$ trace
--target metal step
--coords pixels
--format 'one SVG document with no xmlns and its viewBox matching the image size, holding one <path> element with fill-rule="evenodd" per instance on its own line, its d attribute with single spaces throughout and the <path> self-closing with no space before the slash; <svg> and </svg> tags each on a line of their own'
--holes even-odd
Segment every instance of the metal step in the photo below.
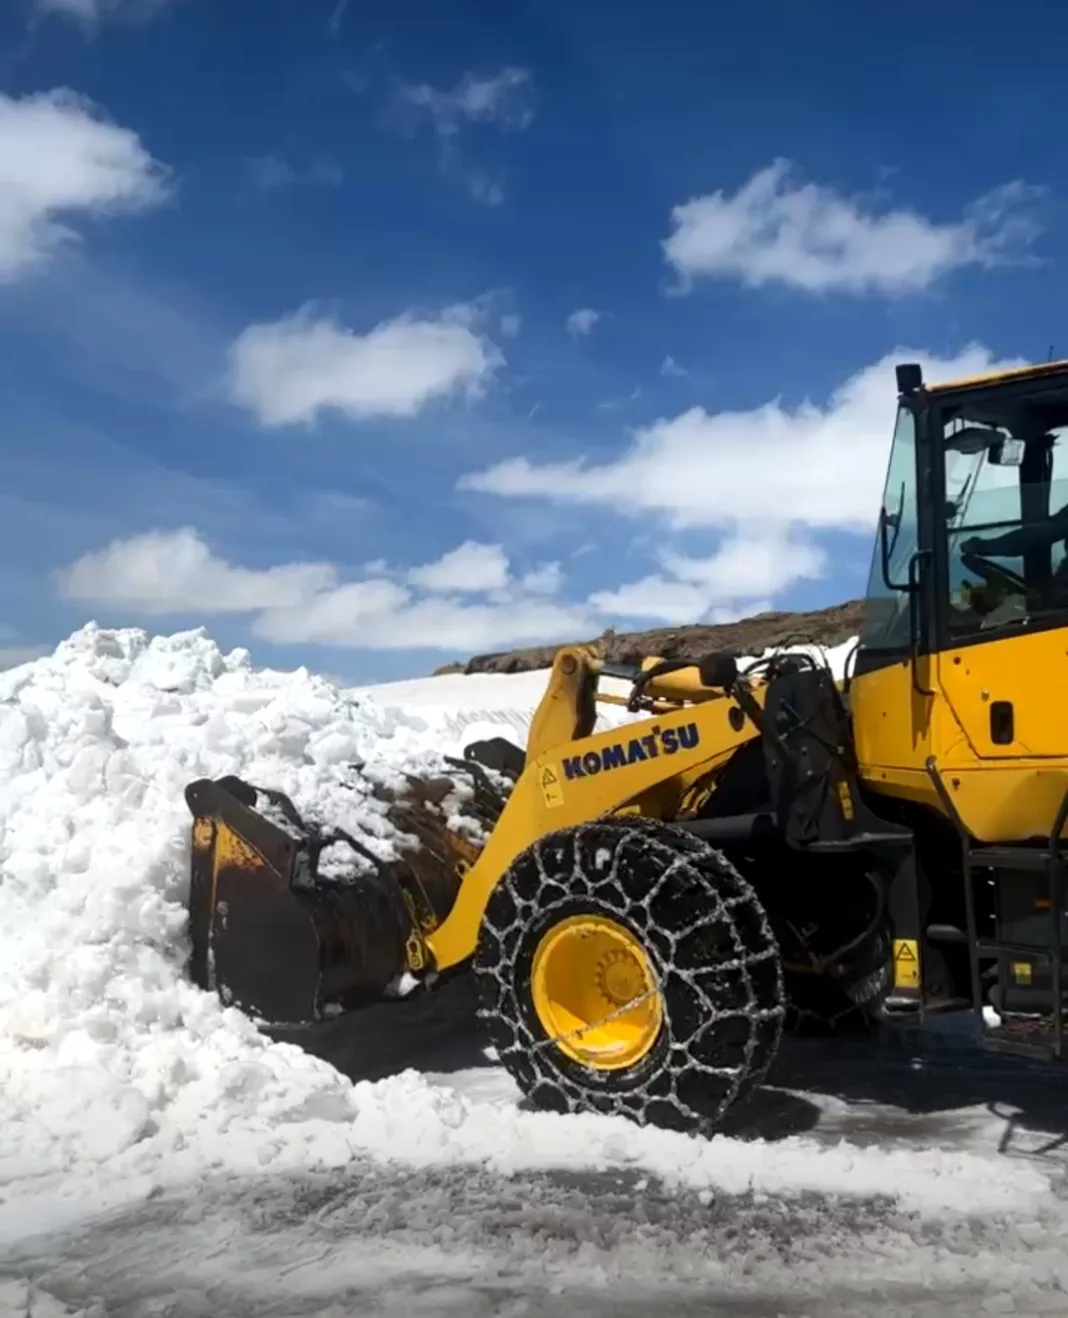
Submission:
<svg viewBox="0 0 1068 1318">
<path fill-rule="evenodd" d="M 977 940 L 976 951 L 979 956 L 1014 956 L 1022 960 L 1038 960 L 1044 963 L 1052 963 L 1053 959 L 1052 949 L 1048 946 L 1010 942 L 987 940 Z M 1062 968 L 1068 968 L 1068 962 L 1062 956 L 1061 961 Z"/>
<path fill-rule="evenodd" d="M 999 1025 L 993 1026 L 987 1025 L 980 1040 L 980 1046 L 984 1051 L 1033 1059 L 1040 1061 L 1051 1061 L 1058 1057 L 1058 1044 L 1056 1024 L 1052 1017 L 1003 1019 Z"/>
<path fill-rule="evenodd" d="M 1050 861 L 1050 855 L 1048 849 L 1005 846 L 981 846 L 970 849 L 970 860 L 973 867 L 1013 869 L 1040 872 L 1048 868 Z"/>
</svg>

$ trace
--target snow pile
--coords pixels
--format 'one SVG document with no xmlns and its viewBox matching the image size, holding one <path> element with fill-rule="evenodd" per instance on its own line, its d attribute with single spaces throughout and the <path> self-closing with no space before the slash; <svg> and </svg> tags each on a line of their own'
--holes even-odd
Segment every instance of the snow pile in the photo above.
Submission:
<svg viewBox="0 0 1068 1318">
<path fill-rule="evenodd" d="M 289 793 L 301 811 L 327 818 L 387 858 L 393 851 L 393 830 L 371 785 L 400 771 L 439 772 L 442 763 L 425 745 L 457 751 L 427 720 L 350 695 L 309 674 L 255 671 L 246 651 L 223 655 L 202 631 L 151 639 L 137 630 L 105 631 L 90 625 L 62 644 L 52 656 L 0 675 L 0 1179 L 23 1177 L 85 1159 L 113 1158 L 146 1140 L 173 1150 L 206 1126 L 223 1132 L 241 1112 L 256 1112 L 266 1125 L 352 1119 L 351 1088 L 329 1068 L 292 1049 L 269 1047 L 246 1019 L 189 986 L 182 977 L 190 818 L 182 795 L 194 778 L 233 773 Z M 354 771 L 353 761 L 373 760 L 374 774 Z"/>
<path fill-rule="evenodd" d="M 553 1165 L 636 1166 L 701 1187 L 898 1192 L 924 1208 L 1028 1207 L 1048 1193 L 1045 1177 L 1025 1167 L 992 1178 L 988 1161 L 970 1154 L 934 1155 L 905 1174 L 888 1155 L 843 1146 L 829 1153 L 801 1138 L 771 1146 L 721 1139 L 708 1144 L 600 1118 L 568 1119 L 519 1111 L 516 1100 L 473 1100 L 412 1071 L 374 1085 L 352 1085 L 327 1065 L 292 1047 L 267 1042 L 243 1015 L 190 986 L 182 977 L 189 824 L 182 788 L 194 778 L 232 773 L 288 793 L 302 812 L 330 819 L 387 857 L 394 843 L 392 828 L 357 761 L 374 763 L 376 777 L 440 770 L 439 752 L 457 753 L 476 727 L 526 727 L 544 679 L 468 678 L 463 711 L 425 690 L 422 709 L 394 707 L 386 687 L 375 701 L 311 675 L 255 670 L 245 650 L 223 655 L 202 630 L 151 639 L 139 630 L 106 631 L 90 624 L 60 645 L 54 655 L 0 675 L 0 1202 L 0 1230 L 16 1230 L 21 1213 L 14 1196 L 29 1193 L 125 1195 L 213 1170 L 243 1172 L 342 1165 L 364 1155 L 425 1163 L 476 1159 L 505 1170 Z"/>
<path fill-rule="evenodd" d="M 412 713 L 456 745 L 465 746 L 475 740 L 503 736 L 524 746 L 533 714 L 545 690 L 548 670 L 535 670 L 516 674 L 443 675 L 429 679 L 417 679 L 350 689 L 346 692 L 362 700 L 373 699 L 376 704 L 399 708 Z M 601 705 L 598 711 L 597 731 L 634 719 L 622 706 Z M 626 695 L 631 687 L 629 683 L 607 678 L 600 681 L 600 690 L 609 694 Z"/>
</svg>

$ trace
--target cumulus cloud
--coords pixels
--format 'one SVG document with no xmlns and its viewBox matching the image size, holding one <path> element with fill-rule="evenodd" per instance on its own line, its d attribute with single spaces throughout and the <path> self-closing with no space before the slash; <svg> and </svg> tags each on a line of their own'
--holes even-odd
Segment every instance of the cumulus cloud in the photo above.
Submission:
<svg viewBox="0 0 1068 1318">
<path fill-rule="evenodd" d="M 810 293 L 837 292 L 900 295 L 927 288 L 946 273 L 967 266 L 989 267 L 1020 259 L 1039 231 L 1030 209 L 1039 190 L 1016 181 L 990 192 L 973 203 L 958 222 L 939 223 L 909 209 L 877 209 L 826 186 L 795 181 L 790 163 L 780 159 L 756 173 L 732 195 L 721 189 L 673 207 L 670 234 L 662 243 L 665 258 L 679 275 L 684 289 L 699 277 L 737 279 L 750 288 L 777 283 Z"/>
<path fill-rule="evenodd" d="M 662 572 L 624 586 L 570 601 L 557 598 L 564 579 L 558 562 L 545 563 L 516 576 L 500 546 L 467 541 L 431 563 L 398 572 L 382 561 L 367 563 L 353 579 L 346 579 L 336 564 L 301 561 L 262 568 L 239 566 L 214 551 L 196 530 L 187 527 L 172 531 L 156 531 L 113 542 L 56 572 L 58 594 L 69 602 L 120 611 L 121 619 L 247 615 L 254 635 L 278 644 L 310 644 L 372 650 L 417 648 L 456 653 L 509 645 L 582 639 L 598 633 L 608 624 L 636 619 L 674 623 L 729 619 L 766 607 L 760 594 L 823 569 L 817 550 L 773 533 L 769 544 L 727 543 L 707 561 L 662 555 Z"/>
<path fill-rule="evenodd" d="M 333 588 L 337 583 L 336 568 L 326 563 L 301 563 L 261 569 L 250 569 L 233 565 L 215 555 L 194 529 L 187 527 L 171 532 L 154 531 L 128 539 L 116 539 L 102 550 L 85 555 L 56 575 L 60 594 L 68 600 L 108 605 L 156 616 L 195 612 L 211 615 L 252 612 L 263 609 L 295 607 L 315 593 Z"/>
<path fill-rule="evenodd" d="M 610 591 L 600 591 L 591 596 L 591 603 L 602 613 L 637 619 L 656 619 L 675 624 L 707 620 L 725 620 L 770 608 L 770 599 L 799 581 L 818 579 L 827 572 L 827 555 L 810 541 L 782 526 L 771 526 L 725 539 L 708 557 L 695 558 L 667 551 L 660 555 L 662 571 Z"/>
<path fill-rule="evenodd" d="M 394 586 L 392 596 L 367 602 L 360 589 L 366 582 L 318 596 L 300 610 L 272 610 L 259 615 L 253 623 L 253 633 L 274 643 L 309 644 L 366 649 L 429 649 L 454 653 L 467 653 L 503 646 L 561 641 L 583 636 L 590 628 L 590 612 L 582 605 L 571 606 L 539 598 L 522 598 L 507 602 L 466 602 L 435 596 L 416 598 Z"/>
<path fill-rule="evenodd" d="M 573 337 L 584 337 L 590 335 L 597 322 L 602 318 L 602 313 L 595 309 L 587 307 L 574 310 L 566 319 L 566 330 Z"/>
<path fill-rule="evenodd" d="M 417 648 L 456 652 L 585 635 L 593 625 L 591 610 L 584 604 L 562 604 L 550 598 L 560 579 L 548 564 L 515 580 L 500 547 L 467 542 L 433 562 L 410 570 L 399 579 L 383 562 L 367 564 L 360 579 L 345 581 L 335 565 L 310 562 L 259 568 L 240 567 L 215 552 L 193 528 L 182 528 L 175 531 L 157 531 L 113 542 L 101 551 L 89 553 L 56 573 L 57 591 L 69 602 L 121 610 L 125 616 L 165 616 L 250 615 L 253 634 L 275 643 L 314 644 L 375 650 Z"/>
<path fill-rule="evenodd" d="M 482 544 L 468 540 L 435 561 L 412 569 L 407 576 L 411 584 L 436 592 L 478 593 L 505 589 L 509 580 L 509 561 L 500 544 Z"/>
<path fill-rule="evenodd" d="M 0 93 L 0 280 L 14 280 L 39 266 L 77 236 L 72 224 L 77 216 L 87 218 L 142 211 L 161 203 L 167 195 L 166 171 L 145 148 L 136 133 L 109 121 L 91 101 L 64 88 L 17 98 Z"/>
<path fill-rule="evenodd" d="M 757 612 L 798 582 L 822 579 L 830 567 L 818 538 L 822 532 L 853 532 L 866 537 L 859 552 L 867 556 L 880 502 L 898 398 L 893 366 L 902 360 L 920 362 L 927 380 L 934 382 L 1020 365 L 1018 361 L 996 360 L 987 349 L 975 344 L 950 359 L 903 347 L 853 374 L 819 404 L 809 399 L 787 406 L 778 398 L 750 411 L 711 413 L 697 406 L 637 430 L 616 456 L 595 463 L 579 458 L 547 463 L 516 457 L 460 479 L 459 488 L 504 498 L 548 501 L 556 505 L 597 506 L 631 518 L 654 517 L 664 547 L 655 556 L 656 569 L 618 587 L 593 591 L 587 602 L 597 615 L 673 623 L 723 620 Z M 670 530 L 711 548 L 704 554 L 682 553 L 670 547 Z"/>
<path fill-rule="evenodd" d="M 603 505 L 628 515 L 658 514 L 676 528 L 737 528 L 789 522 L 818 530 L 871 531 L 878 510 L 896 407 L 895 363 L 905 360 L 920 362 L 929 381 L 943 380 L 1022 363 L 997 361 L 987 349 L 975 344 L 951 359 L 901 347 L 850 377 L 821 405 L 808 400 L 789 406 L 775 399 L 751 411 L 711 413 L 697 406 L 636 431 L 629 445 L 613 459 L 594 463 L 578 458 L 549 464 L 516 457 L 460 479 L 460 488 L 509 498 L 540 499 L 560 504 Z"/>
<path fill-rule="evenodd" d="M 230 388 L 232 400 L 252 411 L 264 427 L 313 422 L 323 410 L 334 410 L 356 421 L 372 417 L 412 417 L 432 402 L 458 395 L 478 397 L 502 359 L 497 348 L 459 314 L 419 318 L 410 312 L 377 325 L 362 334 L 346 328 L 329 316 L 316 316 L 310 303 L 288 318 L 248 326 L 230 347 Z"/>
<path fill-rule="evenodd" d="M 372 649 L 422 648 L 459 653 L 509 645 L 586 638 L 615 623 L 725 621 L 763 610 L 793 584 L 823 578 L 830 565 L 818 535 L 827 531 L 862 532 L 866 557 L 882 489 L 897 396 L 892 366 L 900 360 L 918 360 L 931 382 L 1017 365 L 974 345 L 951 359 L 903 348 L 851 376 L 820 405 L 808 400 L 788 407 L 776 400 L 749 412 L 715 413 L 694 408 L 638 431 L 615 459 L 539 464 L 523 459 L 504 462 L 462 482 L 487 494 L 605 507 L 687 532 L 685 553 L 662 536 L 653 571 L 569 601 L 558 561 L 515 571 L 503 546 L 466 540 L 435 560 L 402 570 L 373 562 L 354 575 L 328 563 L 307 562 L 251 569 L 225 560 L 191 528 L 132 537 L 85 556 L 56 575 L 60 592 L 69 600 L 154 615 L 248 614 L 254 634 L 272 642 Z"/>
</svg>

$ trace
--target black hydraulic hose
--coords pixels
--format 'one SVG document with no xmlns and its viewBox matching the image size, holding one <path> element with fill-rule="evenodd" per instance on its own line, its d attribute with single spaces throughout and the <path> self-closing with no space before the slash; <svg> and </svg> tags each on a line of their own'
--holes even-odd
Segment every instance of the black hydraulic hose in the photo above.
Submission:
<svg viewBox="0 0 1068 1318">
<path fill-rule="evenodd" d="M 877 932 L 885 917 L 888 895 L 885 883 L 870 870 L 865 870 L 864 874 L 875 892 L 877 901 L 875 914 L 860 934 L 825 956 L 814 960 L 813 968 L 821 972 L 833 964 L 842 962 L 849 954 L 857 950 Z"/>
<path fill-rule="evenodd" d="M 876 910 L 871 920 L 862 933 L 839 949 L 835 954 L 835 958 L 840 961 L 859 948 L 877 933 L 885 918 L 888 904 L 887 884 L 871 870 L 865 870 L 865 876 L 876 895 Z"/>
</svg>

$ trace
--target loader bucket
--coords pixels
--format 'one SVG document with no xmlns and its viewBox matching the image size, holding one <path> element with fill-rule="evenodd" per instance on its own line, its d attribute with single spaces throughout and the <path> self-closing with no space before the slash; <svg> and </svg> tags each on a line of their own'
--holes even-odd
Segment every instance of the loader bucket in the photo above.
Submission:
<svg viewBox="0 0 1068 1318">
<path fill-rule="evenodd" d="M 421 844 L 412 858 L 386 865 L 348 834 L 304 822 L 287 796 L 231 778 L 195 780 L 184 793 L 193 818 L 189 906 L 191 949 L 189 973 L 195 983 L 269 1025 L 309 1024 L 380 999 L 401 974 L 426 969 L 424 934 L 438 926 L 454 902 L 470 845 L 435 827 L 424 795 L 405 805 L 409 827 Z M 341 840 L 356 853 L 350 870 L 326 878 L 318 868 L 323 848 Z"/>
</svg>

